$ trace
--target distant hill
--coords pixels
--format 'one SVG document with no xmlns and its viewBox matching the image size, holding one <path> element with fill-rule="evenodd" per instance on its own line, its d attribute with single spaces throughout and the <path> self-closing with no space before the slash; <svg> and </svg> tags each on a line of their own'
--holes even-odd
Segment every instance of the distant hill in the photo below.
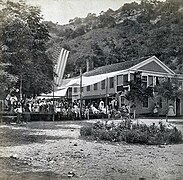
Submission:
<svg viewBox="0 0 183 180">
<path fill-rule="evenodd" d="M 101 12 L 99 16 L 89 13 L 86 18 L 81 18 L 77 17 L 69 21 L 69 24 L 64 25 L 60 25 L 49 22 L 45 22 L 49 27 L 51 39 L 48 45 L 48 53 L 54 54 L 54 47 L 64 47 L 71 51 L 66 68 L 65 77 L 74 76 L 79 75 L 79 68 L 82 67 L 84 73 L 86 70 L 86 61 L 89 61 L 90 69 L 94 69 L 101 66 L 122 62 L 129 61 L 148 56 L 155 55 L 177 73 L 183 73 L 183 0 L 167 0 L 166 2 L 162 2 L 146 0 L 142 0 L 139 4 L 135 2 L 129 4 L 125 4 L 117 10 L 115 12 L 111 9 L 105 12 Z"/>
</svg>

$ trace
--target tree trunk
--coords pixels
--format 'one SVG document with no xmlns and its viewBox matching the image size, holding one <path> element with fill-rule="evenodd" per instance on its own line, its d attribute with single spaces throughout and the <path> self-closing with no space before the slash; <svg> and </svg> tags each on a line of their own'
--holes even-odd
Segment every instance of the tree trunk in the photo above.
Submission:
<svg viewBox="0 0 183 180">
<path fill-rule="evenodd" d="M 3 123 L 2 114 L 0 112 L 0 124 L 2 124 Z"/>
<path fill-rule="evenodd" d="M 136 109 L 134 109 L 133 114 L 135 120 L 136 117 Z"/>
<path fill-rule="evenodd" d="M 169 101 L 167 98 L 167 110 L 168 108 L 166 115 L 166 122 L 168 122 L 168 115 L 169 107 L 168 109 L 169 105 L 168 103 Z"/>
</svg>

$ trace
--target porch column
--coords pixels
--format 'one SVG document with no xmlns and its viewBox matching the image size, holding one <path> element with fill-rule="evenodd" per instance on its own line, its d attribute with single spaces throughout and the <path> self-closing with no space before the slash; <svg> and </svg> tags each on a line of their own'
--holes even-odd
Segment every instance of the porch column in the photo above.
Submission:
<svg viewBox="0 0 183 180">
<path fill-rule="evenodd" d="M 130 81 L 130 71 L 128 71 L 128 81 Z"/>
<path fill-rule="evenodd" d="M 117 93 L 117 76 L 114 76 L 114 93 Z"/>
<path fill-rule="evenodd" d="M 130 71 L 128 71 L 128 83 L 130 80 Z M 130 85 L 128 85 L 128 91 L 130 91 Z"/>
<path fill-rule="evenodd" d="M 153 88 L 155 85 L 156 77 L 154 75 L 153 78 Z"/>
<path fill-rule="evenodd" d="M 175 116 L 177 116 L 177 109 L 176 105 L 177 99 L 175 98 L 174 104 L 174 108 Z"/>
</svg>

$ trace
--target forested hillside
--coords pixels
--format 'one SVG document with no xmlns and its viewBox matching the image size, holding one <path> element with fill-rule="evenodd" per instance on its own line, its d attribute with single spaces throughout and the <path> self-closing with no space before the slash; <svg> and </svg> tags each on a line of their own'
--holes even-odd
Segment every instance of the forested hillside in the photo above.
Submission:
<svg viewBox="0 0 183 180">
<path fill-rule="evenodd" d="M 90 65 L 90 69 L 96 68 L 100 66 L 126 61 L 130 61 L 135 59 L 152 55 L 156 56 L 166 64 L 173 70 L 178 73 L 183 73 L 183 0 L 168 0 L 165 2 L 160 2 L 156 0 L 142 0 L 141 3 L 134 2 L 130 4 L 125 4 L 116 11 L 110 9 L 106 12 L 101 12 L 99 16 L 89 13 L 86 18 L 81 18 L 77 17 L 74 19 L 70 20 L 69 24 L 63 26 L 50 22 L 46 22 L 49 26 L 51 38 L 48 45 L 49 47 L 48 53 L 53 53 L 54 49 L 53 47 L 64 47 L 71 51 L 66 68 L 65 77 L 79 75 L 79 67 L 82 67 L 84 73 L 86 70 L 86 61 L 88 60 Z"/>
</svg>

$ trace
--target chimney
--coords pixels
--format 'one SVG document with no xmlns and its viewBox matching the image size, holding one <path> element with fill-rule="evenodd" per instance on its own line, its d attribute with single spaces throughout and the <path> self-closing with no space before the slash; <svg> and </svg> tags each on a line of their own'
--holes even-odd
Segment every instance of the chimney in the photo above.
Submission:
<svg viewBox="0 0 183 180">
<path fill-rule="evenodd" d="M 89 59 L 87 59 L 86 62 L 86 72 L 90 71 L 89 70 Z"/>
</svg>

